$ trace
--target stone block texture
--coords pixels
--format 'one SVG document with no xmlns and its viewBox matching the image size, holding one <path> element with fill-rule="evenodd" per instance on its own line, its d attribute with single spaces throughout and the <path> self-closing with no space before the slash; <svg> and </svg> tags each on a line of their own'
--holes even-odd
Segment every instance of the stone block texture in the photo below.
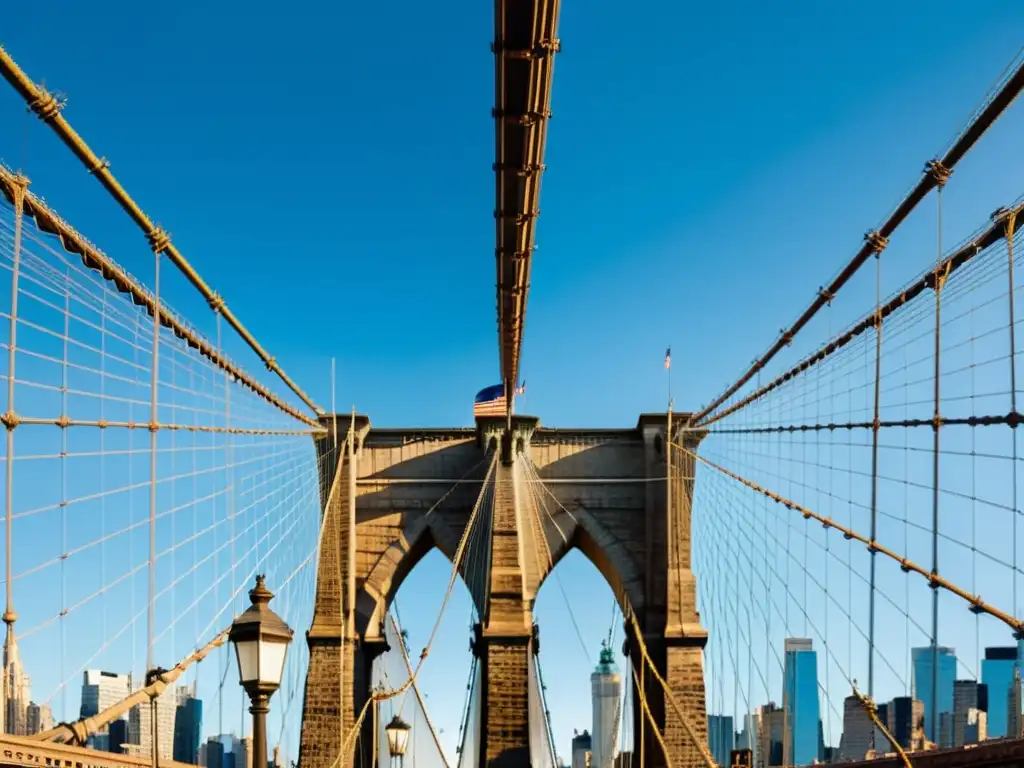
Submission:
<svg viewBox="0 0 1024 768">
<path fill-rule="evenodd" d="M 506 639 L 483 639 L 483 648 L 479 650 L 482 682 L 480 755 L 478 765 L 496 768 L 528 768 L 530 761 L 529 689 L 528 678 L 530 673 L 529 656 L 532 650 L 529 636 Z"/>
<path fill-rule="evenodd" d="M 530 766 L 529 686 L 533 599 L 555 565 L 572 547 L 581 550 L 607 579 L 626 615 L 635 615 L 654 663 L 700 739 L 707 738 L 701 649 L 708 637 L 700 625 L 690 554 L 690 505 L 693 489 L 693 461 L 684 450 L 675 450 L 669 463 L 666 414 L 643 415 L 634 429 L 563 430 L 542 428 L 531 417 L 513 417 L 512 462 L 500 460 L 495 434 L 505 428 L 501 420 L 481 420 L 475 429 L 373 430 L 366 417 L 325 417 L 325 426 L 336 429 L 345 450 L 319 450 L 326 519 L 321 548 L 314 618 L 308 636 L 310 653 L 300 750 L 301 768 L 331 768 L 369 693 L 369 662 L 384 649 L 382 627 L 390 601 L 419 560 L 435 546 L 452 560 L 466 536 L 485 537 L 459 566 L 483 620 L 474 648 L 481 665 L 479 764 L 483 766 Z M 675 768 L 701 765 L 700 753 L 652 674 L 643 675 L 644 693 Z M 666 765 L 653 733 L 639 718 L 633 733 L 645 730 L 645 765 Z M 372 768 L 373 754 L 353 745 L 338 767 Z"/>
</svg>

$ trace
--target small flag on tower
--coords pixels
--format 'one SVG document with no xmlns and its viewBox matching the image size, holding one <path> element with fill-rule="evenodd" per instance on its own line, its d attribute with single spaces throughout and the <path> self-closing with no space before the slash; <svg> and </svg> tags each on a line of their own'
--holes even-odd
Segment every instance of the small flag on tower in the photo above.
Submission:
<svg viewBox="0 0 1024 768">
<path fill-rule="evenodd" d="M 670 369 L 671 365 L 671 347 L 667 347 L 664 362 L 664 366 L 666 370 Z"/>
<path fill-rule="evenodd" d="M 522 396 L 525 395 L 526 389 L 526 384 L 525 379 L 521 384 L 516 390 L 515 394 L 518 396 Z"/>
</svg>

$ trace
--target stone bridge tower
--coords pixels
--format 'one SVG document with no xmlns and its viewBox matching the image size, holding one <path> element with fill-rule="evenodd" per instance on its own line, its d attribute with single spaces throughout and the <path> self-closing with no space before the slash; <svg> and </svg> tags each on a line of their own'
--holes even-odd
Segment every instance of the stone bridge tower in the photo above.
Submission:
<svg viewBox="0 0 1024 768">
<path fill-rule="evenodd" d="M 368 701 L 372 661 L 387 649 L 382 628 L 388 606 L 405 578 L 428 551 L 436 546 L 452 561 L 471 515 L 486 544 L 464 559 L 460 569 L 482 618 L 471 644 L 481 667 L 479 766 L 529 766 L 529 718 L 528 683 L 530 655 L 539 649 L 531 610 L 539 587 L 560 559 L 574 546 L 590 559 L 611 586 L 625 614 L 635 613 L 651 658 L 701 737 L 707 734 L 702 652 L 707 639 L 696 610 L 696 583 L 691 569 L 690 512 L 695 467 L 685 452 L 673 451 L 672 488 L 666 482 L 666 414 L 647 414 L 631 429 L 554 429 L 541 427 L 535 418 L 515 415 L 508 433 L 503 419 L 479 419 L 475 428 L 376 429 L 364 415 L 324 417 L 329 434 L 317 442 L 325 514 L 313 624 L 307 634 L 310 653 L 300 744 L 300 768 L 372 768 L 372 717 L 365 720 L 361 738 L 352 740 L 350 752 L 335 766 L 340 748 Z M 650 672 L 641 675 L 641 687 L 676 768 L 701 765 L 700 756 Z M 665 766 L 657 740 L 637 705 L 634 714 L 635 741 L 644 740 L 645 765 Z M 644 668 L 632 626 L 627 620 L 625 649 L 638 672 Z M 685 447 L 695 451 L 699 436 Z"/>
</svg>

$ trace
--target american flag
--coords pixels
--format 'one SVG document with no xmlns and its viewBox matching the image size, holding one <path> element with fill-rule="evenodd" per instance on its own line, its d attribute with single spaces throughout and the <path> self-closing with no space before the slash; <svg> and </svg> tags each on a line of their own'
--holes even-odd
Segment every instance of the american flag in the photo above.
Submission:
<svg viewBox="0 0 1024 768">
<path fill-rule="evenodd" d="M 506 400 L 504 386 L 503 384 L 497 384 L 486 388 L 478 392 L 475 398 L 473 411 L 474 417 L 489 416 L 506 416 Z"/>
<path fill-rule="evenodd" d="M 666 370 L 670 369 L 671 365 L 671 347 L 668 347 L 666 350 L 664 362 L 664 366 Z"/>
<path fill-rule="evenodd" d="M 516 390 L 515 395 L 520 396 L 525 395 L 526 389 L 526 384 L 525 379 L 521 384 Z"/>
</svg>

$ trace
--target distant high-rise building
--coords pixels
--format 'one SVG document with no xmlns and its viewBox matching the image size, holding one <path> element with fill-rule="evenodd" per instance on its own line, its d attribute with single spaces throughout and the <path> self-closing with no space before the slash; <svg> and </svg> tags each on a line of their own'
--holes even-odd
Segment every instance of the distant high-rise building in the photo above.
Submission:
<svg viewBox="0 0 1024 768">
<path fill-rule="evenodd" d="M 952 741 L 953 691 L 957 665 L 954 649 L 940 646 L 934 649 L 930 647 L 912 648 L 912 697 L 923 702 L 925 718 L 925 735 L 928 740 L 944 746 L 940 731 L 941 717 L 943 713 L 948 713 L 950 721 L 946 741 Z M 931 711 L 933 704 L 933 677 L 936 664 L 938 668 L 938 689 L 935 698 L 936 713 Z"/>
<path fill-rule="evenodd" d="M 222 739 L 219 737 L 211 737 L 207 740 L 205 752 L 206 760 L 206 764 L 208 768 L 226 768 L 225 763 L 225 749 Z"/>
<path fill-rule="evenodd" d="M 939 719 L 939 738 L 936 746 L 939 748 L 948 748 L 953 746 L 953 730 L 954 720 L 952 712 L 940 712 Z"/>
<path fill-rule="evenodd" d="M 892 747 L 881 728 L 876 726 L 874 732 L 874 749 L 883 754 L 892 751 Z M 890 703 L 879 703 L 876 709 L 876 715 L 880 723 L 885 725 L 888 730 L 888 714 Z"/>
<path fill-rule="evenodd" d="M 128 742 L 128 721 L 122 718 L 114 721 L 109 725 L 108 734 L 108 751 L 118 754 L 125 753 Z"/>
<path fill-rule="evenodd" d="M 583 733 L 574 733 L 572 744 L 571 768 L 588 768 L 590 763 L 592 742 L 591 736 L 589 732 L 584 729 Z"/>
<path fill-rule="evenodd" d="M 235 764 L 234 768 L 254 768 L 253 762 L 252 739 L 250 735 L 236 740 L 233 746 L 233 752 L 235 756 Z"/>
<path fill-rule="evenodd" d="M 758 752 L 757 753 L 759 726 L 757 720 L 758 716 L 757 713 L 747 713 L 744 718 L 743 730 L 737 734 L 735 749 L 749 749 L 752 753 L 752 764 L 757 766 Z"/>
<path fill-rule="evenodd" d="M 977 744 L 987 739 L 987 713 L 981 710 L 972 708 L 968 712 L 967 721 L 965 727 L 965 744 Z"/>
<path fill-rule="evenodd" d="M 852 695 L 845 698 L 844 703 L 843 728 L 840 747 L 840 761 L 863 761 L 871 749 L 874 737 L 875 727 L 860 700 Z"/>
<path fill-rule="evenodd" d="M 1007 735 L 1007 710 L 1008 696 L 1014 680 L 1014 671 L 1017 661 L 1017 646 L 1008 647 L 990 647 L 985 649 L 985 656 L 981 663 L 981 673 L 982 681 L 988 688 L 988 709 L 987 726 L 989 738 L 999 738 Z"/>
<path fill-rule="evenodd" d="M 200 746 L 203 714 L 203 704 L 201 700 L 195 697 L 195 685 L 191 686 L 179 686 L 177 690 L 177 702 L 174 725 L 173 759 L 178 762 L 196 764 L 198 759 Z"/>
<path fill-rule="evenodd" d="M 1024 698 L 1024 690 L 1022 690 L 1022 677 L 1019 666 L 1014 668 L 1014 679 L 1007 696 L 1007 738 L 1019 738 L 1022 733 L 1022 700 Z"/>
<path fill-rule="evenodd" d="M 903 749 L 916 751 L 924 748 L 924 733 L 923 728 L 924 710 L 922 702 L 913 699 L 909 697 L 897 697 L 890 702 L 887 708 L 887 716 L 886 727 Z"/>
<path fill-rule="evenodd" d="M 8 622 L 3 650 L 4 663 L 3 684 L 5 689 L 6 707 L 3 713 L 3 731 L 12 735 L 28 735 L 27 722 L 27 709 L 31 699 L 31 687 L 30 678 L 25 672 L 20 656 L 15 635 L 13 622 Z"/>
<path fill-rule="evenodd" d="M 34 702 L 30 702 L 26 709 L 26 735 L 33 735 L 50 729 L 54 727 L 54 720 L 50 706 L 43 704 L 38 704 Z"/>
<path fill-rule="evenodd" d="M 978 731 L 984 733 L 985 729 L 988 705 L 987 685 L 971 680 L 957 680 L 954 684 L 954 701 L 952 746 L 958 747 L 978 742 Z M 973 724 L 973 731 L 968 728 L 969 724 Z M 973 732 L 974 738 L 970 738 Z M 981 739 L 986 737 L 982 734 Z"/>
<path fill-rule="evenodd" d="M 83 674 L 83 681 L 81 691 L 80 718 L 93 717 L 127 698 L 132 693 L 131 675 L 99 670 L 85 670 Z M 110 726 L 101 728 L 88 737 L 87 744 L 91 748 L 103 751 L 115 751 L 112 747 L 113 741 L 109 736 Z M 126 738 L 116 743 L 120 745 L 128 742 Z"/>
<path fill-rule="evenodd" d="M 172 687 L 168 687 L 156 698 L 132 708 L 129 712 L 128 720 L 129 726 L 129 744 L 128 753 L 139 756 L 149 757 L 152 752 L 152 742 L 153 736 L 151 707 L 156 706 L 156 725 L 157 753 L 161 760 L 173 760 L 174 746 L 175 717 L 177 708 L 177 691 Z"/>
<path fill-rule="evenodd" d="M 759 768 L 766 768 L 782 764 L 784 743 L 785 725 L 785 715 L 783 709 L 772 701 L 758 709 L 758 743 L 755 766 Z"/>
<path fill-rule="evenodd" d="M 619 669 L 615 662 L 612 649 L 605 644 L 601 648 L 598 664 L 591 676 L 593 721 L 592 727 L 591 768 L 612 768 L 617 745 L 621 714 L 622 681 Z"/>
<path fill-rule="evenodd" d="M 83 683 L 81 691 L 81 699 L 80 718 L 92 717 L 125 699 L 132 693 L 131 675 L 97 670 L 86 670 L 83 674 Z"/>
<path fill-rule="evenodd" d="M 819 756 L 819 733 L 820 711 L 817 672 L 817 659 L 811 639 L 799 638 L 786 638 L 785 643 L 785 676 L 784 703 L 787 725 L 786 741 L 788 752 L 784 759 L 785 764 L 804 765 L 812 764 Z"/>
<path fill-rule="evenodd" d="M 733 716 L 717 715 L 708 715 L 708 741 L 709 749 L 716 762 L 720 765 L 728 765 L 731 753 L 735 747 L 735 741 L 734 720 Z"/>
</svg>

